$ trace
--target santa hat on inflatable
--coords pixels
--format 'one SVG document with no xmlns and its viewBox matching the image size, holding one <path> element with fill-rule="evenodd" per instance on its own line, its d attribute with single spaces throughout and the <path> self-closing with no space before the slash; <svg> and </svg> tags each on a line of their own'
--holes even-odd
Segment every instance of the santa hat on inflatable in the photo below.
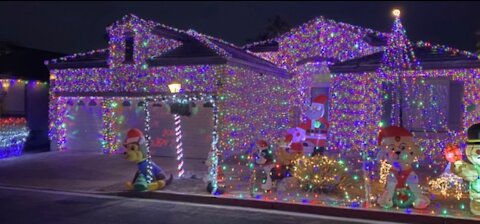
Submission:
<svg viewBox="0 0 480 224">
<path fill-rule="evenodd" d="M 394 139 L 398 142 L 402 138 L 413 138 L 412 134 L 406 129 L 401 127 L 395 126 L 388 126 L 390 127 L 383 128 L 380 132 L 378 138 L 378 144 L 381 145 L 383 140 L 386 138 L 396 138 Z"/>
<path fill-rule="evenodd" d="M 268 144 L 265 140 L 258 140 L 257 143 L 258 147 L 263 148 L 261 149 L 265 148 L 268 148 L 269 145 Z"/>
<path fill-rule="evenodd" d="M 326 104 L 326 103 L 328 99 L 329 98 L 325 95 L 320 95 L 316 97 L 315 97 L 312 102 L 312 105 L 322 105 Z"/>
<path fill-rule="evenodd" d="M 124 145 L 125 145 L 133 143 L 136 143 L 140 145 L 144 143 L 145 143 L 145 138 L 143 134 L 139 129 L 135 128 L 131 129 L 127 132 L 126 140 L 125 138 Z"/>
</svg>

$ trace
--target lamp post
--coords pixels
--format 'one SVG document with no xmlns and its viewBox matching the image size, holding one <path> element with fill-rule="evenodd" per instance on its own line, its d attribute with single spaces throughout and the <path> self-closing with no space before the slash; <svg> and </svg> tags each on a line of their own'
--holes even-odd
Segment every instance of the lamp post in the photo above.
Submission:
<svg viewBox="0 0 480 224">
<path fill-rule="evenodd" d="M 178 164 L 177 166 L 178 174 L 178 178 L 182 177 L 184 173 L 183 164 L 184 164 L 183 157 L 182 139 L 181 128 L 181 122 L 180 115 L 176 114 L 174 114 L 175 129 L 176 143 L 176 148 L 177 160 Z M 177 81 L 173 81 L 172 83 L 168 84 L 169 91 L 173 94 L 178 94 L 180 91 L 181 87 L 181 83 Z M 174 96 L 174 101 L 175 99 L 175 95 Z"/>
</svg>

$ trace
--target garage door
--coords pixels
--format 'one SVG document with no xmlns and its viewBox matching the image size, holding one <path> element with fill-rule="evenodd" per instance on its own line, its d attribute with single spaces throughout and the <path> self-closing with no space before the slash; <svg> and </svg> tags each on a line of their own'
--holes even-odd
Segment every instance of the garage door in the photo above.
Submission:
<svg viewBox="0 0 480 224">
<path fill-rule="evenodd" d="M 73 105 L 67 106 L 67 116 L 65 119 L 67 136 L 66 137 L 67 142 L 66 145 L 68 151 L 77 151 L 102 152 L 101 141 L 102 136 L 101 133 L 102 124 L 101 109 L 99 102 L 91 102 L 87 100 L 80 101 L 72 101 Z"/>
</svg>

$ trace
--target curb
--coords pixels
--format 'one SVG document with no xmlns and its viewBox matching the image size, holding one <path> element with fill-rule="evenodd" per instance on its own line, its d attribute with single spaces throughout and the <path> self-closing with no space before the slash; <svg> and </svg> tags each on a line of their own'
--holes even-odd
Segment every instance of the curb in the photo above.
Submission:
<svg viewBox="0 0 480 224">
<path fill-rule="evenodd" d="M 328 216 L 332 216 L 339 217 L 357 219 L 365 219 L 379 221 L 384 221 L 410 223 L 420 223 L 425 224 L 429 223 L 436 224 L 471 224 L 479 221 L 471 219 L 461 219 L 450 217 L 444 217 L 416 214 L 407 214 L 383 211 L 377 211 L 359 208 L 351 208 L 331 207 L 315 205 L 298 204 L 278 202 L 247 199 L 240 199 L 210 196 L 171 193 L 169 192 L 116 192 L 114 193 L 102 193 L 105 195 L 111 195 L 123 197 L 133 198 L 156 199 L 181 202 L 218 205 L 244 207 L 282 211 Z"/>
</svg>

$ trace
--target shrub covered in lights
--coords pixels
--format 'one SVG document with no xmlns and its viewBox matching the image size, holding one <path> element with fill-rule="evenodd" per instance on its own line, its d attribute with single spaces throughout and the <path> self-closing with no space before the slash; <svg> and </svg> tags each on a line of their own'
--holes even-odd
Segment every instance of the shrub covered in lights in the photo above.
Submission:
<svg viewBox="0 0 480 224">
<path fill-rule="evenodd" d="M 344 191 L 354 183 L 345 161 L 333 159 L 326 156 L 313 156 L 311 157 L 304 157 L 296 160 L 293 167 L 293 175 L 299 182 L 301 188 L 309 192 L 324 193 L 340 193 Z"/>
<path fill-rule="evenodd" d="M 26 119 L 24 118 L 2 118 L 0 121 L 0 158 L 4 158 L 14 156 L 18 156 L 22 154 L 24 144 L 29 134 L 29 130 L 27 126 Z"/>
</svg>

